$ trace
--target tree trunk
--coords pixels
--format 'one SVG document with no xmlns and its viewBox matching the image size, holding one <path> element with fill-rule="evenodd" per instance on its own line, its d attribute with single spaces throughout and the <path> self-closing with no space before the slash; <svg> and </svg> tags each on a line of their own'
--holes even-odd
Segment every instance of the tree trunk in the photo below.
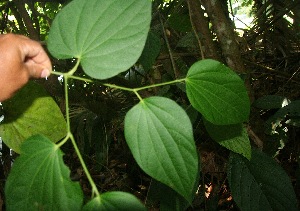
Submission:
<svg viewBox="0 0 300 211">
<path fill-rule="evenodd" d="M 246 79 L 245 84 L 248 90 L 249 96 L 252 101 L 253 99 L 251 90 L 250 77 L 244 65 L 241 55 L 240 49 L 238 44 L 235 38 L 235 34 L 230 20 L 226 16 L 224 10 L 220 1 L 210 0 L 203 0 L 202 3 L 212 23 L 222 50 L 222 54 L 224 55 L 227 65 L 232 69 L 238 73 L 247 76 Z"/>
<path fill-rule="evenodd" d="M 221 46 L 222 52 L 226 60 L 227 65 L 237 72 L 240 73 L 246 73 L 246 72 L 243 61 L 242 61 L 240 52 L 238 44 L 236 41 L 234 32 L 231 26 L 230 22 L 226 17 L 224 11 L 220 2 L 219 1 L 209 0 L 204 0 L 206 1 L 202 1 L 208 15 L 212 23 L 218 39 Z"/>
<path fill-rule="evenodd" d="M 203 52 L 205 58 L 209 58 L 213 59 L 220 60 L 217 52 L 217 48 L 214 43 L 213 40 L 213 36 L 210 30 L 209 29 L 209 23 L 208 19 L 204 16 L 204 11 L 201 7 L 200 1 L 196 0 L 187 0 L 190 15 L 191 19 L 191 24 L 192 22 L 195 32 L 195 33 L 200 34 L 200 39 L 201 43 L 200 44 L 204 47 Z"/>
</svg>

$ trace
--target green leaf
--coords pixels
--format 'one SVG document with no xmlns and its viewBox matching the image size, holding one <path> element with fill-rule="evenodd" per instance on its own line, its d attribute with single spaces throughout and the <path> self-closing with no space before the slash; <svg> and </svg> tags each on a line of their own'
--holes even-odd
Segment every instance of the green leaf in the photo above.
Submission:
<svg viewBox="0 0 300 211">
<path fill-rule="evenodd" d="M 198 170 L 198 158 L 193 136 L 192 126 L 188 116 L 182 108 L 173 101 L 167 98 L 159 97 L 152 97 L 142 100 L 139 104 L 135 106 L 126 114 L 125 121 L 125 137 L 131 151 L 135 159 L 141 168 L 148 174 L 155 179 L 165 184 L 173 189 L 183 196 L 190 203 L 193 195 L 193 189 Z"/>
<path fill-rule="evenodd" d="M 115 210 L 122 211 L 146 211 L 146 209 L 143 205 L 134 195 L 124 192 L 112 191 L 114 192 L 107 192 L 97 197 L 96 197 L 89 202 L 83 207 L 83 211 L 96 211 L 100 210 L 111 211 L 117 211 Z"/>
<path fill-rule="evenodd" d="M 228 182 L 235 202 L 236 202 L 240 209 L 244 211 L 261 210 L 296 211 L 297 210 L 297 199 L 290 179 L 284 170 L 272 158 L 257 150 L 253 150 L 252 153 L 251 160 L 249 161 L 237 154 L 232 153 L 229 160 L 228 173 Z"/>
<path fill-rule="evenodd" d="M 217 142 L 221 145 L 230 150 L 234 152 L 238 153 L 242 155 L 249 160 L 251 159 L 251 146 L 247 131 L 243 124 L 227 125 L 215 125 L 207 121 L 204 121 L 205 129 L 206 127 L 207 131 L 212 139 Z"/>
<path fill-rule="evenodd" d="M 28 138 L 36 134 L 41 134 L 45 136 L 55 143 L 63 138 L 66 134 L 66 123 L 63 115 L 56 103 L 38 83 L 30 82 L 11 99 L 7 101 L 3 102 L 4 111 L 5 113 L 4 118 L 4 122 L 0 124 L 0 135 L 5 143 L 10 148 L 14 150 L 15 152 L 20 153 L 20 144 Z"/>
<path fill-rule="evenodd" d="M 48 40 L 48 48 L 51 54 L 58 59 L 74 58 L 79 58 L 82 66 L 85 73 L 94 78 L 101 79 L 106 79 L 114 76 L 126 70 L 130 67 L 137 61 L 141 54 L 145 44 L 150 26 L 151 16 L 151 1 L 147 0 L 128 0 L 124 1 L 114 0 L 74 0 L 63 8 L 56 17 L 51 27 Z"/>
<path fill-rule="evenodd" d="M 192 65 L 187 74 L 186 83 L 187 95 L 192 105 L 210 122 L 217 125 L 222 125 L 237 124 L 248 120 L 250 111 L 250 104 L 246 88 L 245 89 L 244 83 L 238 75 L 229 68 L 217 61 L 209 59 L 202 60 Z"/>
<path fill-rule="evenodd" d="M 44 136 L 37 135 L 30 138 L 23 143 L 21 147 L 22 154 L 15 160 L 10 173 L 7 179 L 5 187 L 6 205 L 7 210 L 56 210 L 72 210 L 70 211 L 80 210 L 83 202 L 83 194 L 78 182 L 71 181 L 70 176 L 70 170 L 65 165 L 62 158 L 63 154 L 57 146 Z"/>
<path fill-rule="evenodd" d="M 159 36 L 152 32 L 149 32 L 147 40 L 143 51 L 140 58 L 139 57 L 139 62 L 141 63 L 143 67 L 146 71 L 152 68 L 152 66 L 160 52 L 161 47 L 160 40 Z"/>
</svg>

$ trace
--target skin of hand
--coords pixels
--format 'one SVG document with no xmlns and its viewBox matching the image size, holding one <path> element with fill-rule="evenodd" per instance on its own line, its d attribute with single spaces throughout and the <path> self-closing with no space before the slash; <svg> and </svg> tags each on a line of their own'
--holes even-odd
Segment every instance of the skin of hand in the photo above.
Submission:
<svg viewBox="0 0 300 211">
<path fill-rule="evenodd" d="M 21 35 L 11 34 L 7 34 L 3 35 L 0 35 L 0 102 L 2 102 L 13 96 L 13 94 L 28 82 L 32 78 L 45 78 L 49 76 L 51 72 L 52 68 L 51 62 L 47 54 L 42 47 L 39 42 L 30 39 L 26 37 Z"/>
</svg>

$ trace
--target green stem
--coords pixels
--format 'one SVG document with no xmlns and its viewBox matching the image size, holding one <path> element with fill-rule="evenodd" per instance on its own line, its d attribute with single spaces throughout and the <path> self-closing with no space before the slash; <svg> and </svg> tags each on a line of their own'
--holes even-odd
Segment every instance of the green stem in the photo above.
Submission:
<svg viewBox="0 0 300 211">
<path fill-rule="evenodd" d="M 69 75 L 67 76 L 72 76 L 78 68 L 78 67 L 80 63 L 80 58 L 78 58 L 76 63 L 74 67 L 67 73 Z"/>
<path fill-rule="evenodd" d="M 138 91 L 144 90 L 147 89 L 161 86 L 168 85 L 176 83 L 184 82 L 187 79 L 183 78 L 185 79 L 179 79 L 167 82 L 156 84 L 146 86 L 138 88 L 128 88 L 115 85 L 111 84 L 102 84 L 105 86 L 112 88 L 120 89 L 122 90 L 134 92 L 137 97 L 138 97 L 140 101 L 143 101 L 142 97 L 139 95 Z"/>
<path fill-rule="evenodd" d="M 159 83 L 137 88 L 129 88 L 120 86 L 113 84 L 104 83 L 101 85 L 108 87 L 122 90 L 127 91 L 133 92 L 135 93 L 139 91 L 152 88 L 166 85 L 170 85 L 172 84 L 185 82 L 186 78 L 182 78 L 184 79 L 179 79 L 167 82 Z M 67 77 L 70 78 L 83 81 L 92 83 L 93 81 L 93 80 L 86 78 L 84 78 L 76 76 L 71 75 Z M 66 75 L 66 73 L 59 72 L 55 71 L 56 72 L 52 72 L 52 74 L 57 75 Z"/>
<path fill-rule="evenodd" d="M 57 144 L 57 147 L 60 148 L 69 140 L 70 136 L 71 133 L 69 132 L 67 132 L 67 134 L 65 138 L 60 142 Z"/>
<path fill-rule="evenodd" d="M 67 131 L 68 133 L 71 132 L 70 121 L 69 106 L 69 102 L 68 87 L 68 76 L 66 75 L 64 75 L 64 83 L 65 99 L 65 103 L 66 115 L 67 127 Z"/>
<path fill-rule="evenodd" d="M 134 92 L 134 89 L 133 88 L 129 88 L 120 86 L 114 84 L 110 84 L 104 83 L 103 85 L 108 87 L 122 90 L 127 91 Z"/>
<path fill-rule="evenodd" d="M 65 100 L 66 116 L 67 132 L 67 136 L 56 146 L 60 147 L 69 139 L 71 139 L 72 144 L 78 157 L 86 176 L 92 188 L 92 197 L 94 197 L 94 195 L 99 196 L 100 194 L 89 172 L 81 154 L 74 137 L 71 131 L 70 118 L 69 102 L 68 85 L 68 79 L 70 78 L 74 78 L 74 76 L 72 76 L 77 69 L 79 64 L 79 58 L 75 66 L 68 73 L 52 72 L 52 74 L 59 75 L 63 75 L 64 77 L 64 82 Z"/>
<path fill-rule="evenodd" d="M 92 178 L 84 161 L 71 130 L 70 121 L 69 99 L 68 88 L 68 82 L 69 78 L 89 82 L 93 82 L 93 80 L 80 77 L 76 76 L 73 76 L 73 75 L 77 69 L 80 63 L 80 59 L 78 59 L 75 66 L 67 73 L 56 72 L 54 71 L 53 70 L 52 74 L 57 75 L 63 75 L 64 79 L 65 103 L 66 110 L 67 132 L 67 136 L 56 146 L 60 147 L 69 139 L 71 139 L 72 144 L 78 157 L 83 169 L 90 184 L 92 188 L 92 197 L 97 196 L 101 195 L 100 194 L 95 183 Z M 172 81 L 156 84 L 146 86 L 138 88 L 129 88 L 116 85 L 112 84 L 103 83 L 103 85 L 108 87 L 122 90 L 127 91 L 134 92 L 141 102 L 142 101 L 143 101 L 142 97 L 139 95 L 138 91 L 151 88 L 183 82 L 187 79 L 183 78 L 185 79 L 179 79 Z"/>
<path fill-rule="evenodd" d="M 74 75 L 68 77 L 76 80 L 78 80 L 83 81 L 91 83 L 94 81 L 90 79 L 89 79 L 76 76 L 72 76 Z"/>
<path fill-rule="evenodd" d="M 104 83 L 103 85 L 108 87 L 113 88 L 119 89 L 127 91 L 136 92 L 143 90 L 152 88 L 166 85 L 170 85 L 172 84 L 184 82 L 187 79 L 185 78 L 181 79 L 179 79 L 171 81 L 155 84 L 150 85 L 137 88 L 130 88 L 119 86 L 117 85 Z"/>
<path fill-rule="evenodd" d="M 146 86 L 138 88 L 135 88 L 132 90 L 136 91 L 140 91 L 146 89 L 148 89 L 161 86 L 170 85 L 172 84 L 184 82 L 186 79 L 187 78 L 182 78 L 184 79 L 179 79 L 171 81 L 160 83 Z"/>
<path fill-rule="evenodd" d="M 79 159 L 85 173 L 92 188 L 92 192 L 93 196 L 95 193 L 98 197 L 100 194 L 89 172 L 83 159 L 79 149 L 77 145 L 74 137 L 72 133 L 71 132 L 70 121 L 69 106 L 68 87 L 68 80 L 70 76 L 69 75 L 72 70 L 69 73 L 64 75 L 65 91 L 66 109 L 67 128 L 68 133 L 69 137 L 70 138 L 76 153 Z"/>
<path fill-rule="evenodd" d="M 64 73 L 56 71 L 52 71 L 51 74 L 60 76 L 65 74 L 67 73 Z"/>
<path fill-rule="evenodd" d="M 140 101 L 143 101 L 142 97 L 138 94 L 138 92 L 134 90 L 135 95 L 139 98 Z"/>
<path fill-rule="evenodd" d="M 70 138 L 76 153 L 82 166 L 88 180 L 92 188 L 92 196 L 93 198 L 95 193 L 96 197 L 100 195 L 100 194 L 95 183 L 94 182 L 91 176 L 83 159 L 79 149 L 77 145 L 74 137 L 73 134 L 70 134 Z"/>
</svg>

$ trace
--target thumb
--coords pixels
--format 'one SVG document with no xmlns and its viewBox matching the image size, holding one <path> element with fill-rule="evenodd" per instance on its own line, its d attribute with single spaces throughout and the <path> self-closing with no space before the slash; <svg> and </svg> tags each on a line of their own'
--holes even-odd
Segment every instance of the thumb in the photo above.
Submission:
<svg viewBox="0 0 300 211">
<path fill-rule="evenodd" d="M 43 77 L 44 78 L 50 75 L 50 74 L 52 67 L 51 62 L 47 54 L 40 44 L 38 42 L 28 39 L 24 39 L 24 38 L 20 41 L 22 41 L 20 45 L 22 59 L 27 70 L 31 78 L 39 78 Z"/>
<path fill-rule="evenodd" d="M 29 77 L 32 78 L 45 78 L 49 76 L 50 74 L 50 70 L 48 68 L 41 64 L 36 63 L 32 60 L 29 59 L 25 64 L 26 68 L 29 73 Z"/>
</svg>

